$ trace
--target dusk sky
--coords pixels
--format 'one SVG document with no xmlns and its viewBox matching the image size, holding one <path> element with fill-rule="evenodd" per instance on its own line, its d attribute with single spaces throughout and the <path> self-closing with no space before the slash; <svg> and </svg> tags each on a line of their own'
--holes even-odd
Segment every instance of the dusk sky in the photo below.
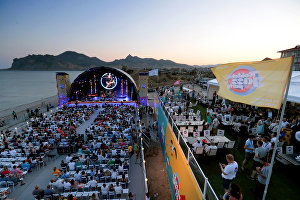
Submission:
<svg viewBox="0 0 300 200">
<path fill-rule="evenodd" d="M 158 59 L 169 59 L 179 63 L 195 65 L 214 64 L 243 61 L 252 61 L 261 60 L 266 57 L 275 58 L 281 57 L 277 51 L 293 47 L 300 44 L 300 0 L 253 0 L 249 1 L 237 0 L 217 0 L 207 1 L 197 0 L 193 1 L 159 0 L 144 1 L 140 0 L 111 0 L 103 1 L 81 0 L 37 1 L 19 0 L 0 0 L 0 68 L 7 68 L 11 66 L 13 58 L 26 56 L 30 54 L 50 54 L 57 55 L 67 50 L 71 50 L 91 56 L 95 56 L 105 61 L 124 58 L 129 54 L 141 57 L 152 57 Z"/>
</svg>

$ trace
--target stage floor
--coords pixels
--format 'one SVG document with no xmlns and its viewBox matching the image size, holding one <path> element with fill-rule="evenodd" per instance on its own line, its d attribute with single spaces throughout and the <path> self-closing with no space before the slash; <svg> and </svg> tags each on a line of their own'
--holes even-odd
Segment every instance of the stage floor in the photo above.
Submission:
<svg viewBox="0 0 300 200">
<path fill-rule="evenodd" d="M 79 101 L 77 102 L 79 106 L 81 105 L 92 106 L 97 105 L 101 107 L 102 107 L 103 104 L 112 104 L 117 105 L 124 104 L 129 105 L 136 106 L 137 102 L 135 101 L 99 101 L 91 102 Z M 68 106 L 75 106 L 76 101 L 70 101 L 69 103 L 68 101 Z"/>
</svg>

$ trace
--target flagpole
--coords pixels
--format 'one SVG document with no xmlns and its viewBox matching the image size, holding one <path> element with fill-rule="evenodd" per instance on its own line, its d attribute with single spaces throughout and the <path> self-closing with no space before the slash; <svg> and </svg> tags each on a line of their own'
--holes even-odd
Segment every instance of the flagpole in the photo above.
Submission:
<svg viewBox="0 0 300 200">
<path fill-rule="evenodd" d="M 282 125 L 282 122 L 285 111 L 286 103 L 289 89 L 291 80 L 292 73 L 293 69 L 294 56 L 293 54 L 293 58 L 291 63 L 292 65 L 289 75 L 289 77 L 286 88 L 283 104 L 280 118 L 279 125 L 277 130 L 277 134 L 275 144 L 273 151 L 272 156 L 270 167 L 267 178 L 266 183 L 262 200 L 265 200 L 267 192 L 271 177 L 273 165 L 274 165 L 274 162 L 277 149 L 279 138 Z"/>
</svg>

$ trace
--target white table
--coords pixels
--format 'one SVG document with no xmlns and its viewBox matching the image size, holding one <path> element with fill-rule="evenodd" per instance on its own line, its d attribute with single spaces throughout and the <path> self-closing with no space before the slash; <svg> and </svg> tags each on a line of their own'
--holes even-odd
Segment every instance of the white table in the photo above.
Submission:
<svg viewBox="0 0 300 200">
<path fill-rule="evenodd" d="M 204 122 L 205 121 L 179 121 L 181 122 L 176 122 L 176 125 L 179 126 L 203 126 Z"/>
<path fill-rule="evenodd" d="M 192 145 L 193 144 L 199 139 L 201 141 L 204 139 L 206 139 L 208 144 L 210 144 L 210 143 L 209 139 L 208 141 L 206 137 L 186 137 L 187 142 Z"/>
<path fill-rule="evenodd" d="M 223 142 L 228 143 L 230 141 L 227 137 L 223 136 L 206 136 L 207 139 L 211 142 L 218 143 L 219 142 Z"/>
</svg>

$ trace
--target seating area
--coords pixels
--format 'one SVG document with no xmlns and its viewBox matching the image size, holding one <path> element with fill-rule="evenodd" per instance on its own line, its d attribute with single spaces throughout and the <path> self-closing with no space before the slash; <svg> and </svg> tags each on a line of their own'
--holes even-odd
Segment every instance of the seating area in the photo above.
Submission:
<svg viewBox="0 0 300 200">
<path fill-rule="evenodd" d="M 205 144 L 209 147 L 202 149 L 204 150 L 198 149 L 197 153 L 196 152 L 196 148 L 194 148 L 194 153 L 200 154 L 204 154 L 210 156 L 216 155 L 218 149 L 226 148 L 230 149 L 234 148 L 235 141 L 231 141 L 226 137 L 224 135 L 225 131 L 220 129 L 217 130 L 215 134 L 211 131 L 212 127 L 208 123 L 203 120 L 201 122 L 201 112 L 198 110 L 196 111 L 188 106 L 189 102 L 187 99 L 179 95 L 175 95 L 174 91 L 170 90 L 165 90 L 165 93 L 163 93 L 162 98 L 164 101 L 164 105 L 170 116 L 172 116 L 174 122 L 178 128 L 184 138 L 185 142 L 190 145 L 190 149 L 194 147 L 192 146 L 200 140 L 200 146 L 202 147 L 203 140 L 205 139 Z M 232 117 L 228 117 L 224 115 L 224 117 L 220 116 L 224 123 L 229 123 Z M 180 109 L 178 108 L 180 105 Z M 216 147 L 216 149 L 213 148 Z"/>
<path fill-rule="evenodd" d="M 85 108 L 83 107 L 78 109 L 71 108 L 59 109 L 55 112 L 48 113 L 49 115 L 44 114 L 39 117 L 34 116 L 26 125 L 19 130 L 18 129 L 1 131 L 0 156 L 0 166 L 1 176 L 0 180 L 1 198 L 6 198 L 7 194 L 13 192 L 15 186 L 19 184 L 22 185 L 26 183 L 26 175 L 34 170 L 39 170 L 45 166 L 55 155 L 55 147 L 62 137 L 71 132 L 85 120 L 88 119 L 89 115 L 93 112 L 91 108 Z"/>
<path fill-rule="evenodd" d="M 98 115 L 94 121 L 94 123 L 85 130 L 86 140 L 78 142 L 76 153 L 68 154 L 58 167 L 53 170 L 53 179 L 48 183 L 55 192 L 47 197 L 52 199 L 60 197 L 68 197 L 72 196 L 78 199 L 89 199 L 94 195 L 101 199 L 126 199 L 128 195 L 129 191 L 130 178 L 128 174 L 129 170 L 129 159 L 128 146 L 132 145 L 132 137 L 131 133 L 135 131 L 131 128 L 135 121 L 135 117 L 136 109 L 129 105 L 106 105 L 101 108 Z M 34 195 L 37 199 L 40 194 Z"/>
</svg>

